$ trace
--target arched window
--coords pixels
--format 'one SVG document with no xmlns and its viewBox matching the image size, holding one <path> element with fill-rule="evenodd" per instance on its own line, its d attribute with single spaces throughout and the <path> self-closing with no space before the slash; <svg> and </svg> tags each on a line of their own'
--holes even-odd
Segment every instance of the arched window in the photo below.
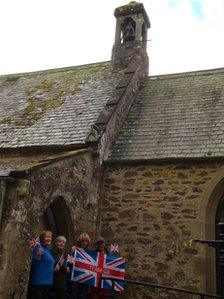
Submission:
<svg viewBox="0 0 224 299">
<path fill-rule="evenodd" d="M 195 228 L 194 234 L 197 238 L 205 240 L 223 240 L 224 230 L 223 231 L 224 223 L 224 179 L 223 175 L 224 167 L 221 167 L 220 169 L 212 179 L 204 193 L 204 194 L 200 203 L 198 216 L 197 223 L 200 225 L 196 225 Z M 224 252 L 216 251 L 212 246 L 202 245 L 200 247 L 199 258 L 195 264 L 198 269 L 204 269 L 204 273 L 200 277 L 201 284 L 201 288 L 206 290 L 206 292 L 211 293 L 220 293 L 221 289 L 223 290 L 223 265 L 220 265 L 220 259 L 224 258 L 219 254 Z"/>
<path fill-rule="evenodd" d="M 122 41 L 125 42 L 134 41 L 135 39 L 136 28 L 136 24 L 134 20 L 131 18 L 129 17 L 125 19 L 123 24 L 122 25 Z"/>
</svg>

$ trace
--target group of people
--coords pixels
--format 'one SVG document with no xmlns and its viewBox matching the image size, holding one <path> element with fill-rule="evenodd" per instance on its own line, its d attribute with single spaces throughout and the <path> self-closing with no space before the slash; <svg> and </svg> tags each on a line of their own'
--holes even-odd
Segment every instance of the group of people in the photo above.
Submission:
<svg viewBox="0 0 224 299">
<path fill-rule="evenodd" d="M 73 265 L 71 257 L 65 249 L 66 247 L 66 238 L 63 236 L 58 236 L 54 241 L 52 246 L 52 232 L 48 230 L 43 230 L 39 237 L 40 243 L 34 246 L 32 253 L 32 258 L 28 292 L 28 299 L 83 299 L 97 299 L 102 298 L 98 293 L 98 288 L 89 286 L 82 283 L 75 282 L 71 278 L 72 269 Z M 78 247 L 88 251 L 91 241 L 89 235 L 83 232 L 77 239 L 75 244 L 71 249 L 71 255 Z M 95 251 L 108 253 L 105 244 L 105 239 L 102 237 L 98 237 L 94 243 L 94 249 Z M 103 298 L 107 298 L 108 291 L 104 290 Z"/>
</svg>

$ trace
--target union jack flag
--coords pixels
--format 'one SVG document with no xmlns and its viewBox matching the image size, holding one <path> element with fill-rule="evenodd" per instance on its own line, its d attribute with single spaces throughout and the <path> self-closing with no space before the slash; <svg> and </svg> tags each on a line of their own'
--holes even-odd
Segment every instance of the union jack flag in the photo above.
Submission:
<svg viewBox="0 0 224 299">
<path fill-rule="evenodd" d="M 119 245 L 115 244 L 111 244 L 110 247 L 110 253 L 119 253 Z"/>
<path fill-rule="evenodd" d="M 75 261 L 76 261 L 74 257 L 68 254 L 67 259 L 67 263 L 69 263 L 75 265 Z"/>
<path fill-rule="evenodd" d="M 33 248 L 37 246 L 41 246 L 40 240 L 39 237 L 35 237 L 37 238 L 33 238 L 33 239 L 29 241 L 31 249 L 32 248 Z"/>
<path fill-rule="evenodd" d="M 101 280 L 101 288 L 104 289 L 108 289 L 112 290 L 112 282 L 109 278 L 116 278 L 121 280 L 124 279 L 125 271 L 125 259 L 121 257 L 111 256 L 101 252 L 91 251 L 86 251 L 78 247 L 74 253 L 75 263 L 73 267 L 71 279 L 80 283 L 83 283 L 92 286 L 98 287 Z M 114 290 L 118 291 L 122 291 L 124 290 L 122 281 L 114 281 Z M 108 278 L 102 280 L 100 279 L 104 277 Z"/>
</svg>

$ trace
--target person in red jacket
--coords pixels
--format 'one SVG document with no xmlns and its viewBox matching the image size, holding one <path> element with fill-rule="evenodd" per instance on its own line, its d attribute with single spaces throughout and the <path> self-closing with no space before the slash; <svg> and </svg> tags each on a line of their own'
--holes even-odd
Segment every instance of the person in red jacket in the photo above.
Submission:
<svg viewBox="0 0 224 299">
<path fill-rule="evenodd" d="M 68 282 L 68 288 L 70 296 L 69 298 L 72 299 L 87 299 L 89 294 L 89 289 L 91 288 L 87 285 L 83 283 L 80 283 L 73 281 L 72 282 L 71 279 Z M 76 240 L 75 244 L 72 247 L 72 254 L 76 249 L 77 248 L 81 248 L 85 250 L 88 250 L 91 240 L 88 234 L 86 233 L 81 233 Z"/>
<path fill-rule="evenodd" d="M 109 290 L 101 289 L 100 292 L 100 296 L 99 293 L 99 289 L 96 287 L 92 287 L 91 290 L 90 299 L 108 299 L 110 295 L 110 291 Z M 110 254 L 109 250 L 106 247 L 106 242 L 104 238 L 100 236 L 98 237 L 97 237 L 94 243 L 95 249 L 98 252 L 102 252 L 106 254 Z"/>
</svg>

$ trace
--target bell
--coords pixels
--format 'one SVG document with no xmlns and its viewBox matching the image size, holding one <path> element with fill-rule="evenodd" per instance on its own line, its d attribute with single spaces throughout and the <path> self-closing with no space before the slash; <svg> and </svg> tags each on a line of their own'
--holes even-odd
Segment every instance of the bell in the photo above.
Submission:
<svg viewBox="0 0 224 299">
<path fill-rule="evenodd" d="M 124 42 L 131 41 L 135 39 L 135 31 L 133 25 L 131 23 L 130 21 L 124 29 L 123 40 Z"/>
</svg>

